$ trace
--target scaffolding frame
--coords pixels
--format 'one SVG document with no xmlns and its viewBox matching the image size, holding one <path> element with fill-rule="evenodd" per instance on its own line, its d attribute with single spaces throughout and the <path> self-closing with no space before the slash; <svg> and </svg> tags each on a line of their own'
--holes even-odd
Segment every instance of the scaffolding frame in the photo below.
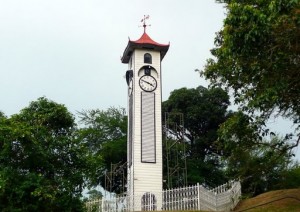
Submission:
<svg viewBox="0 0 300 212">
<path fill-rule="evenodd" d="M 121 194 L 126 192 L 126 184 L 127 178 L 126 174 L 127 166 L 127 162 L 123 163 L 121 161 L 115 164 L 111 163 L 110 171 L 106 172 L 105 175 L 105 191 L 114 192 L 113 189 L 113 187 L 117 184 L 116 180 L 118 176 L 119 177 L 121 178 L 121 187 L 120 192 Z"/>
<path fill-rule="evenodd" d="M 163 126 L 164 132 L 165 148 L 166 154 L 165 154 L 167 165 L 166 163 L 167 171 L 167 177 L 166 184 L 168 189 L 176 187 L 182 187 L 187 186 L 187 174 L 186 151 L 186 142 L 184 141 L 185 135 L 184 120 L 183 113 L 171 113 L 165 112 L 164 117 L 164 122 Z"/>
</svg>

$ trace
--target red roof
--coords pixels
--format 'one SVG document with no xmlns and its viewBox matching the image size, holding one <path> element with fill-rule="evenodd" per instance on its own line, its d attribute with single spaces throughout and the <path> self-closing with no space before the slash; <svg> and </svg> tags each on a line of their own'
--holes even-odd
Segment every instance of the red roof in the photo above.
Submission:
<svg viewBox="0 0 300 212">
<path fill-rule="evenodd" d="M 146 32 L 144 32 L 142 36 L 138 40 L 134 41 L 129 40 L 128 44 L 125 50 L 121 59 L 122 63 L 128 63 L 132 54 L 134 49 L 150 49 L 158 51 L 160 51 L 161 55 L 161 61 L 167 52 L 169 47 L 169 44 L 165 45 L 166 44 L 161 44 L 154 41 L 150 38 Z"/>
<path fill-rule="evenodd" d="M 154 41 L 150 38 L 146 32 L 144 32 L 140 39 L 139 39 L 135 41 L 131 41 L 137 44 L 150 44 L 158 46 L 170 46 L 168 45 L 160 44 Z"/>
</svg>

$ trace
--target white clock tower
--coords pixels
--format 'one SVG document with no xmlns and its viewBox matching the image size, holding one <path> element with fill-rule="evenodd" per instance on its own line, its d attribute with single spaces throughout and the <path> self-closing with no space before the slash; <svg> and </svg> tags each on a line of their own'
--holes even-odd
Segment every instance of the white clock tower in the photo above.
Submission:
<svg viewBox="0 0 300 212">
<path fill-rule="evenodd" d="M 160 209 L 162 204 L 162 196 L 161 198 L 163 176 L 162 175 L 163 170 L 162 151 L 162 142 L 161 99 L 162 101 L 161 92 L 161 62 L 169 49 L 169 45 L 160 44 L 152 40 L 146 32 L 145 16 L 144 20 L 144 32 L 140 39 L 132 42 L 130 39 L 121 59 L 122 63 L 128 64 L 128 70 L 126 73 L 126 79 L 128 86 L 128 128 L 127 151 L 128 172 L 127 187 L 127 195 L 133 197 L 134 210 L 149 210 Z"/>
</svg>

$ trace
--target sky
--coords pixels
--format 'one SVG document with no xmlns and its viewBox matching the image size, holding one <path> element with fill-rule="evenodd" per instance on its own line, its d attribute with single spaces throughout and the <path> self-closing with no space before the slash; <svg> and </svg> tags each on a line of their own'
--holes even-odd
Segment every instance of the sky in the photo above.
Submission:
<svg viewBox="0 0 300 212">
<path fill-rule="evenodd" d="M 147 33 L 152 39 L 159 43 L 166 44 L 170 43 L 170 48 L 162 63 L 162 83 L 163 101 L 167 99 L 171 91 L 183 87 L 194 88 L 200 85 L 207 86 L 208 82 L 199 76 L 195 69 L 202 70 L 207 59 L 211 57 L 210 50 L 214 45 L 215 33 L 221 29 L 226 13 L 224 5 L 216 3 L 212 0 L 192 0 L 186 1 L 162 0 L 129 0 L 114 0 L 108 1 L 97 0 L 0 0 L 0 110 L 9 116 L 18 112 L 32 101 L 44 96 L 58 103 L 64 104 L 75 116 L 78 111 L 93 109 L 100 109 L 105 110 L 110 107 L 127 107 L 127 86 L 124 76 L 127 69 L 127 64 L 122 64 L 120 60 L 129 38 L 133 40 L 139 39 L 143 32 L 141 20 L 145 15 L 149 15 Z"/>
</svg>

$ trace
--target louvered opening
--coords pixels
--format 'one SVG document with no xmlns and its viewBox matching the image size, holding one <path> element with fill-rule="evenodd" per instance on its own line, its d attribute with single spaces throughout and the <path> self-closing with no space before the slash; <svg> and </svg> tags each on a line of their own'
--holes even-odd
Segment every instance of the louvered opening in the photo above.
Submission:
<svg viewBox="0 0 300 212">
<path fill-rule="evenodd" d="M 156 144 L 155 137 L 155 93 L 143 92 L 141 94 L 141 105 L 142 103 L 141 112 L 141 161 L 147 163 L 155 163 L 156 161 L 156 153 L 155 142 Z"/>
</svg>

